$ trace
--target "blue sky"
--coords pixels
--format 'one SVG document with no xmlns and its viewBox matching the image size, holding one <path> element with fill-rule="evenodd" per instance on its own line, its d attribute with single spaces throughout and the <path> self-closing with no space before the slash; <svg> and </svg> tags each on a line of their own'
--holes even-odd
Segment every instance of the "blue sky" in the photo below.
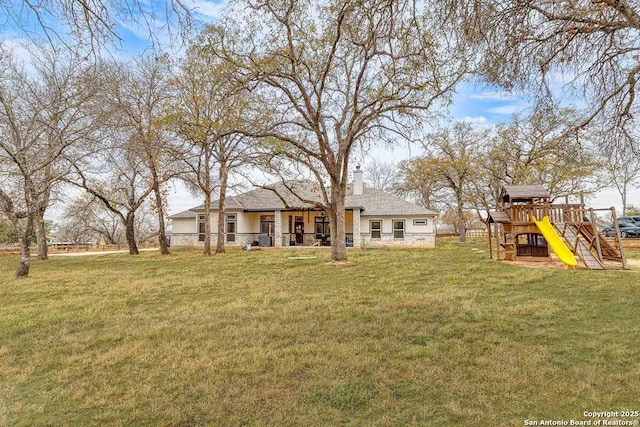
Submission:
<svg viewBox="0 0 640 427">
<path fill-rule="evenodd" d="M 473 122 L 492 124 L 508 121 L 513 114 L 518 113 L 529 107 L 530 104 L 525 96 L 516 92 L 509 92 L 493 87 L 477 84 L 464 83 L 458 87 L 457 93 L 453 96 L 453 105 L 450 112 L 454 120 L 469 120 Z"/>
<path fill-rule="evenodd" d="M 449 119 L 454 121 L 459 120 L 469 121 L 481 126 L 487 126 L 509 120 L 512 114 L 523 111 L 531 105 L 527 97 L 520 93 L 510 93 L 497 88 L 479 84 L 464 83 L 458 87 L 448 112 Z M 119 24 L 115 30 L 122 41 L 119 47 L 108 49 L 113 56 L 123 58 L 134 57 L 149 47 L 149 26 L 145 23 L 133 23 L 126 17 L 114 17 Z M 28 50 L 20 46 L 20 41 L 28 38 L 23 29 L 30 30 L 30 35 L 42 35 L 42 31 L 33 16 L 25 12 L 22 16 L 22 29 L 9 18 L 0 14 L 0 20 L 3 24 L 0 35 L 5 43 L 15 48 L 16 54 L 28 58 Z M 147 10 L 154 8 L 151 24 L 159 29 L 151 29 L 166 51 L 172 41 L 166 31 L 161 28 L 165 21 L 164 3 L 156 0 L 140 0 L 140 4 Z M 216 21 L 228 0 L 187 0 L 186 4 L 193 8 L 196 17 L 202 22 Z M 419 147 L 409 147 L 405 144 L 393 148 L 375 147 L 368 152 L 368 156 L 397 161 L 419 154 Z M 177 184 L 170 193 L 169 200 L 171 212 L 177 212 L 199 204 L 199 200 L 192 197 L 181 184 Z M 593 206 L 604 207 L 620 205 L 619 198 L 614 190 L 604 190 L 591 201 Z M 57 19 L 45 15 L 44 23 L 63 37 L 69 37 L 68 32 Z M 639 191 L 634 191 L 629 199 L 632 204 L 640 204 Z M 177 31 L 177 25 L 173 24 L 172 30 Z"/>
</svg>

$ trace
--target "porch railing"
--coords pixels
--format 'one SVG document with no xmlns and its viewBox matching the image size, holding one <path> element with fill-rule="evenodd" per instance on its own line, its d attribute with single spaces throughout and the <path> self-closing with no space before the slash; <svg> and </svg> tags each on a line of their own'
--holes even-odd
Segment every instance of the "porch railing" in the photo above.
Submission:
<svg viewBox="0 0 640 427">
<path fill-rule="evenodd" d="M 299 234 L 293 233 L 283 233 L 283 246 L 294 246 L 298 245 L 303 246 L 317 246 L 330 245 L 330 235 L 318 235 L 314 233 L 304 233 L 302 236 L 302 243 L 299 242 L 300 238 Z M 346 233 L 346 242 L 353 245 L 353 233 Z"/>
</svg>

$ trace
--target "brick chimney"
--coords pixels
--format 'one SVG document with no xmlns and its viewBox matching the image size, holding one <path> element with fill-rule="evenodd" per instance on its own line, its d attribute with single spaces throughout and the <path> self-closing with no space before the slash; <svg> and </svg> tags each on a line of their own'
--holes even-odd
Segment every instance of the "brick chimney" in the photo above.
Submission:
<svg viewBox="0 0 640 427">
<path fill-rule="evenodd" d="M 361 169 L 360 170 L 360 165 L 357 165 L 355 171 L 354 170 L 353 187 L 353 195 L 362 195 L 363 191 L 364 184 L 363 183 L 363 173 Z"/>
</svg>

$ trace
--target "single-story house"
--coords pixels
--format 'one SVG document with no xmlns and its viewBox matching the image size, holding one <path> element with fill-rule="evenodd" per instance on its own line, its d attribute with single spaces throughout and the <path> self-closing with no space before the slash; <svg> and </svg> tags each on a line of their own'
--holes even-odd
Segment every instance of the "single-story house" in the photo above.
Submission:
<svg viewBox="0 0 640 427">
<path fill-rule="evenodd" d="M 329 218 L 311 202 L 321 200 L 319 189 L 310 182 L 286 182 L 258 188 L 226 199 L 225 236 L 226 244 L 242 246 L 257 243 L 263 246 L 314 246 L 330 244 L 329 235 Z M 435 222 L 437 213 L 386 192 L 364 186 L 362 172 L 358 167 L 354 174 L 354 182 L 348 187 L 345 206 L 346 243 L 356 247 L 382 245 L 411 245 L 429 247 L 435 247 Z M 204 207 L 201 205 L 171 216 L 172 223 L 171 246 L 198 246 L 204 243 Z M 214 245 L 217 240 L 218 202 L 213 201 L 211 213 L 211 240 Z"/>
</svg>

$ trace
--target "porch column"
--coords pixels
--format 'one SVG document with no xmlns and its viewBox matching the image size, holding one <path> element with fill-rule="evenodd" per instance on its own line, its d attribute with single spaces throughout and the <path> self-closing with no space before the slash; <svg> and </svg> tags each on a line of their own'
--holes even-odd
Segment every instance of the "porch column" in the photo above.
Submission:
<svg viewBox="0 0 640 427">
<path fill-rule="evenodd" d="M 352 227 L 353 237 L 353 247 L 357 248 L 361 248 L 361 215 L 360 208 L 356 208 L 352 211 L 353 223 Z"/>
<path fill-rule="evenodd" d="M 274 246 L 277 247 L 282 247 L 282 215 L 280 210 L 276 210 L 275 212 L 274 225 Z"/>
</svg>

